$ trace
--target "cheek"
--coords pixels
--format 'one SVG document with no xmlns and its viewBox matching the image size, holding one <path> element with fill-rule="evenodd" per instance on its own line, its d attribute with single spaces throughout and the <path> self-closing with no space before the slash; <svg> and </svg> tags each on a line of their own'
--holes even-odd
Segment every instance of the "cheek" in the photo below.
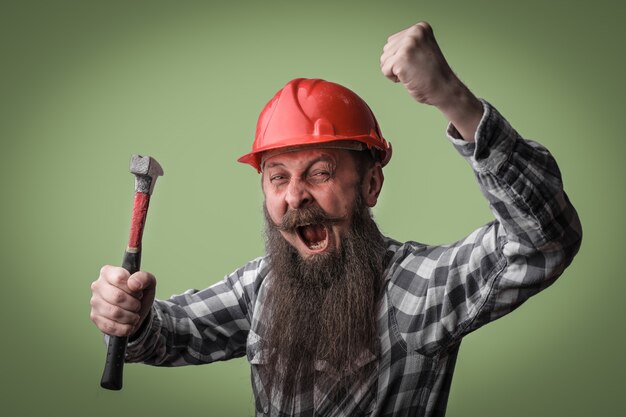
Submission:
<svg viewBox="0 0 626 417">
<path fill-rule="evenodd" d="M 269 210 L 270 217 L 272 221 L 276 224 L 280 224 L 282 220 L 282 213 L 275 211 Z"/>
<path fill-rule="evenodd" d="M 284 214 L 283 204 L 282 206 L 279 201 L 266 194 L 265 197 L 265 206 L 270 217 L 274 223 L 280 223 Z"/>
<path fill-rule="evenodd" d="M 326 210 L 334 215 L 343 216 L 347 216 L 352 212 L 352 208 L 355 202 L 355 196 L 353 190 L 349 189 L 350 190 L 339 190 L 332 194 L 328 195 L 325 201 Z"/>
</svg>

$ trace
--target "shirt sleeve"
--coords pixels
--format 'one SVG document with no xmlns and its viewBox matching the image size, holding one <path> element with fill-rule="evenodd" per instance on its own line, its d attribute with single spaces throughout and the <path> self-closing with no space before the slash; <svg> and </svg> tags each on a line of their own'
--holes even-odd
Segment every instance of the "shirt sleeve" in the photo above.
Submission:
<svg viewBox="0 0 626 417">
<path fill-rule="evenodd" d="M 448 137 L 458 151 L 472 167 L 482 192 L 488 201 L 495 220 L 452 245 L 440 246 L 428 246 L 410 242 L 402 246 L 400 259 L 392 272 L 392 284 L 389 291 L 399 332 L 410 347 L 427 355 L 434 355 L 439 351 L 456 345 L 464 335 L 512 311 L 530 297 L 553 283 L 570 263 L 577 252 L 582 238 L 582 231 L 578 216 L 564 191 L 560 173 L 555 160 L 547 150 L 536 142 L 524 140 L 490 104 L 483 100 L 484 112 L 473 143 L 464 141 L 452 125 L 448 126 Z"/>
<path fill-rule="evenodd" d="M 260 272 L 265 262 L 260 257 L 227 276 L 221 281 L 201 291 L 191 290 L 166 300 L 155 300 L 147 324 L 141 333 L 128 344 L 125 362 L 140 362 L 161 366 L 176 366 L 200 364 L 244 356 L 246 351 L 246 340 L 249 332 L 256 291 L 262 279 Z"/>
</svg>

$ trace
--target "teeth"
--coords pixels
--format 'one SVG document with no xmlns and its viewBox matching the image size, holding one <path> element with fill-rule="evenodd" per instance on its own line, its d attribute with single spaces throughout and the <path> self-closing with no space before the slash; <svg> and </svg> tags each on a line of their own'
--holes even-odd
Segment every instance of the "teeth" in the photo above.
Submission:
<svg viewBox="0 0 626 417">
<path fill-rule="evenodd" d="M 322 233 L 318 230 L 306 230 L 307 227 L 316 225 L 313 223 L 304 223 L 297 226 L 296 232 L 300 239 L 310 250 L 315 251 L 319 251 L 323 250 L 327 247 L 328 243 L 328 231 L 324 225 L 324 235 L 326 237 L 321 240 L 315 241 L 309 239 L 318 239 L 320 238 L 319 234 Z M 317 225 L 314 227 L 318 227 Z"/>
<path fill-rule="evenodd" d="M 312 244 L 309 247 L 314 250 L 320 249 L 323 248 L 324 244 L 324 242 L 320 242 Z"/>
</svg>

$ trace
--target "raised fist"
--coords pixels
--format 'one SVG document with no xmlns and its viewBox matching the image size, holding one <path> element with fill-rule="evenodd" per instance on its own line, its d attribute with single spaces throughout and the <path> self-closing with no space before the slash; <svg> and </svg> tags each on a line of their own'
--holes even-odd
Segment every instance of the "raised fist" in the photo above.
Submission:
<svg viewBox="0 0 626 417">
<path fill-rule="evenodd" d="M 408 28 L 389 37 L 381 55 L 380 62 L 382 73 L 392 81 L 402 83 L 409 93 L 413 97 L 419 102 L 436 106 L 446 100 L 448 95 L 454 93 L 461 83 L 451 69 L 443 55 L 435 39 L 431 26 L 425 22 L 420 22 Z"/>
</svg>

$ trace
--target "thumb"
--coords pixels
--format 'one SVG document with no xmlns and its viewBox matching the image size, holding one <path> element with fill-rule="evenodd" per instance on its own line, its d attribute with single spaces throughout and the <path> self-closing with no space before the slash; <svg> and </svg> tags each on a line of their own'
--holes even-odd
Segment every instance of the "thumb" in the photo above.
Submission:
<svg viewBox="0 0 626 417">
<path fill-rule="evenodd" d="M 156 278 L 151 274 L 147 272 L 142 271 L 138 271 L 128 278 L 127 285 L 130 290 L 134 292 L 143 292 L 147 291 L 150 292 L 154 292 L 156 285 Z"/>
</svg>

